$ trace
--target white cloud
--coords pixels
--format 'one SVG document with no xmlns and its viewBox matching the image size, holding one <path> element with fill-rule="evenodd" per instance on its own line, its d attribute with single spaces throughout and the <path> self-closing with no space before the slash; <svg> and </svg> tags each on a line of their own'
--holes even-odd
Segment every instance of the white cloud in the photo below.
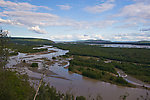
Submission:
<svg viewBox="0 0 150 100">
<path fill-rule="evenodd" d="M 149 40 L 150 38 L 150 34 L 148 33 L 127 33 L 129 34 L 125 33 L 127 34 L 120 34 L 116 35 L 110 39 L 113 39 L 115 41 L 136 41 L 145 40 Z"/>
<path fill-rule="evenodd" d="M 115 5 L 115 4 L 107 2 L 94 6 L 89 6 L 83 9 L 86 11 L 92 13 L 101 13 L 105 11 L 111 10 Z"/>
<path fill-rule="evenodd" d="M 22 24 L 11 20 L 7 20 L 3 19 L 0 18 L 0 24 L 3 23 L 1 24 L 5 24 L 18 25 L 22 25 Z"/>
<path fill-rule="evenodd" d="M 50 10 L 52 9 L 45 6 L 38 6 L 27 3 L 14 2 L 8 1 L 0 0 L 0 8 L 1 6 L 4 10 L 0 12 L 0 16 L 4 17 L 6 18 L 4 19 L 3 19 L 0 17 L 0 24 L 5 24 L 16 25 L 30 27 L 29 29 L 37 33 L 48 33 L 46 32 L 45 31 L 40 29 L 39 26 L 44 26 L 46 21 L 51 22 L 52 22 L 58 19 L 59 17 L 57 15 L 46 13 L 32 12 L 35 11 L 40 8 L 42 8 Z"/>
<path fill-rule="evenodd" d="M 112 20 L 106 20 L 94 22 L 81 21 L 77 21 L 69 19 L 65 19 L 61 18 L 58 16 L 53 14 L 47 13 L 42 13 L 27 11 L 2 11 L 4 12 L 0 12 L 0 15 L 3 16 L 4 16 L 11 20 L 10 21 L 14 22 L 19 23 L 22 25 L 29 27 L 36 26 L 69 26 L 79 29 L 86 29 L 94 27 L 97 27 L 102 28 L 110 26 L 114 23 L 116 22 Z"/>
<path fill-rule="evenodd" d="M 20 25 L 24 26 L 28 28 L 28 27 L 32 28 L 31 27 L 39 26 L 35 28 L 37 28 L 45 26 L 47 27 L 54 26 L 68 26 L 77 29 L 87 29 L 95 27 L 102 28 L 110 26 L 116 22 L 112 20 L 106 20 L 93 22 L 83 21 L 78 21 L 69 19 L 65 19 L 58 16 L 54 14 L 49 13 L 45 13 L 33 12 L 32 9 L 36 9 L 37 6 L 32 5 L 27 3 L 15 3 L 13 2 L 0 0 L 3 8 L 5 8 L 5 10 L 1 12 L 0 13 L 0 24 Z M 24 9 L 21 7 L 25 7 L 26 4 L 28 6 Z M 20 11 L 16 10 L 18 9 L 23 9 Z M 38 33 L 40 32 L 36 31 L 34 31 Z M 5 18 L 5 19 L 2 18 L 6 17 Z"/>
<path fill-rule="evenodd" d="M 94 22 L 92 26 L 96 27 L 103 28 L 110 26 L 118 21 L 112 20 L 102 20 L 104 21 Z"/>
<path fill-rule="evenodd" d="M 150 19 L 150 5 L 148 4 L 141 3 L 138 3 L 134 4 L 128 5 L 124 7 L 119 15 L 119 16 L 132 17 L 136 17 L 144 19 Z"/>
<path fill-rule="evenodd" d="M 137 29 L 138 31 L 141 26 L 143 27 L 147 26 L 146 27 L 150 25 L 150 3 L 146 3 L 147 0 L 143 0 L 143 3 L 142 0 L 135 0 L 136 2 L 132 4 L 124 6 L 120 11 L 118 14 L 113 15 L 113 18 L 118 18 L 118 17 L 122 19 L 123 20 L 119 20 L 119 24 L 121 24 L 117 27 L 121 28 L 125 28 L 132 29 L 132 27 L 135 31 L 135 28 L 139 28 Z"/>
<path fill-rule="evenodd" d="M 2 7 L 6 10 L 11 10 L 22 11 L 26 11 L 35 10 L 39 8 L 42 8 L 50 10 L 52 9 L 45 6 L 37 6 L 27 3 L 17 3 L 9 1 L 0 0 L 0 7 Z"/>
<path fill-rule="evenodd" d="M 62 10 L 70 10 L 72 7 L 68 5 L 56 5 Z"/>
<path fill-rule="evenodd" d="M 118 26 L 115 28 L 128 29 L 133 29 L 134 27 L 134 31 L 136 27 L 137 29 L 139 27 L 137 22 L 133 22 L 133 20 L 131 21 L 128 20 L 130 19 L 126 20 L 125 20 L 121 22 L 121 21 L 119 22 L 123 24 Z"/>
<path fill-rule="evenodd" d="M 105 2 L 115 2 L 117 0 L 108 0 Z"/>
<path fill-rule="evenodd" d="M 134 0 L 132 1 L 139 2 L 146 3 L 150 3 L 150 0 Z"/>
<path fill-rule="evenodd" d="M 104 38 L 100 35 L 99 34 L 87 35 L 76 34 L 72 35 L 68 34 L 69 35 L 56 35 L 50 36 L 50 39 L 55 40 L 65 41 L 68 40 L 66 41 L 79 40 L 83 40 L 94 39 L 94 40 L 98 39 L 102 39 Z"/>
<path fill-rule="evenodd" d="M 125 23 L 125 26 L 130 25 L 130 27 L 136 27 L 140 24 L 143 24 L 144 26 L 147 25 L 145 26 L 149 25 L 150 21 L 150 4 L 146 3 L 146 4 L 143 2 L 136 2 L 138 3 L 131 4 L 124 7 L 119 14 L 113 16 L 118 17 L 123 17 L 125 18 L 123 22 L 121 23 Z M 131 26 L 132 25 L 134 26 Z"/>
<path fill-rule="evenodd" d="M 39 28 L 39 26 L 33 26 L 35 27 L 27 28 L 30 30 L 39 34 L 43 34 L 48 33 L 46 31 Z"/>
<path fill-rule="evenodd" d="M 49 23 L 57 20 L 58 19 L 60 18 L 56 15 L 47 13 L 29 12 L 31 11 L 3 11 L 5 12 L 0 12 L 0 15 L 7 17 L 7 18 L 12 20 L 13 21 L 19 22 L 20 23 L 26 26 L 30 26 L 41 25 L 45 25 L 46 21 L 49 21 L 46 23 Z"/>
</svg>

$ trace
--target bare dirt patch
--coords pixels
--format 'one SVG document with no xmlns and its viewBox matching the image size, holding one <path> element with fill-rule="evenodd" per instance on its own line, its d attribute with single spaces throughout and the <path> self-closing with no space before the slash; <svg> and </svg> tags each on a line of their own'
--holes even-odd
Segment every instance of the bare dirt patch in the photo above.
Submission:
<svg viewBox="0 0 150 100">
<path fill-rule="evenodd" d="M 29 67 L 29 71 L 30 69 L 31 71 L 43 74 L 43 72 L 46 76 L 57 75 L 57 74 L 49 70 L 44 69 L 40 69 Z"/>
<path fill-rule="evenodd" d="M 34 53 L 29 53 L 26 55 L 36 55 L 47 54 L 52 53 L 57 51 L 51 50 L 49 51 L 45 51 Z"/>
<path fill-rule="evenodd" d="M 61 65 L 64 66 L 68 64 L 68 62 L 60 62 Z"/>
<path fill-rule="evenodd" d="M 26 63 L 20 62 L 22 63 L 19 63 L 13 66 L 16 67 L 30 67 L 32 65 L 30 63 Z"/>
</svg>

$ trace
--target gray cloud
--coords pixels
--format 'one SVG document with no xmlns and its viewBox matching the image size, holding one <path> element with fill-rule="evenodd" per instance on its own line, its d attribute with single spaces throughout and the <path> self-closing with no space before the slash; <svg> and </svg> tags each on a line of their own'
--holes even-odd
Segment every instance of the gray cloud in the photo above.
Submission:
<svg viewBox="0 0 150 100">
<path fill-rule="evenodd" d="M 143 28 L 145 29 L 141 29 L 140 31 L 150 31 L 150 28 Z"/>
<path fill-rule="evenodd" d="M 148 33 L 125 33 L 121 34 L 116 34 L 114 37 L 110 38 L 116 41 L 131 41 L 144 40 L 150 40 L 150 34 Z"/>
</svg>

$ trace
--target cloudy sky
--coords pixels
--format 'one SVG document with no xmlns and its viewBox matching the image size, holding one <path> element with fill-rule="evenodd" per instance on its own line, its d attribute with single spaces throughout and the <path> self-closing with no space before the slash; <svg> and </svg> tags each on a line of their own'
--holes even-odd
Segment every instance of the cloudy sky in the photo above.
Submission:
<svg viewBox="0 0 150 100">
<path fill-rule="evenodd" d="M 44 38 L 57 41 L 61 41 L 63 40 L 68 41 L 75 40 L 98 39 L 102 39 L 114 41 L 133 41 L 146 40 L 150 40 L 150 0 L 0 0 L 0 26 L 10 31 L 10 36 L 15 37 L 29 37 Z"/>
</svg>

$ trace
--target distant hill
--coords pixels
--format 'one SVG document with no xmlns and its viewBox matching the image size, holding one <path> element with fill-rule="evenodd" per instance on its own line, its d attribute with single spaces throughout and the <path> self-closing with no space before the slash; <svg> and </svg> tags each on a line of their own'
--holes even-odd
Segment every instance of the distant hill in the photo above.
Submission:
<svg viewBox="0 0 150 100">
<path fill-rule="evenodd" d="M 79 40 L 81 41 L 77 41 L 77 44 L 79 42 L 91 44 L 98 44 L 107 43 L 111 43 L 111 41 L 103 40 Z"/>
<path fill-rule="evenodd" d="M 16 37 L 12 37 L 11 36 L 10 41 L 17 44 L 37 44 L 41 45 L 46 44 L 50 44 L 55 43 L 53 41 L 46 39 L 32 38 L 28 38 Z"/>
<path fill-rule="evenodd" d="M 81 41 L 76 41 L 76 43 L 80 43 L 91 44 L 124 44 L 137 45 L 150 45 L 150 41 L 121 41 L 115 42 L 104 40 L 79 40 Z"/>
<path fill-rule="evenodd" d="M 150 43 L 150 41 L 138 41 L 138 43 Z"/>
</svg>

